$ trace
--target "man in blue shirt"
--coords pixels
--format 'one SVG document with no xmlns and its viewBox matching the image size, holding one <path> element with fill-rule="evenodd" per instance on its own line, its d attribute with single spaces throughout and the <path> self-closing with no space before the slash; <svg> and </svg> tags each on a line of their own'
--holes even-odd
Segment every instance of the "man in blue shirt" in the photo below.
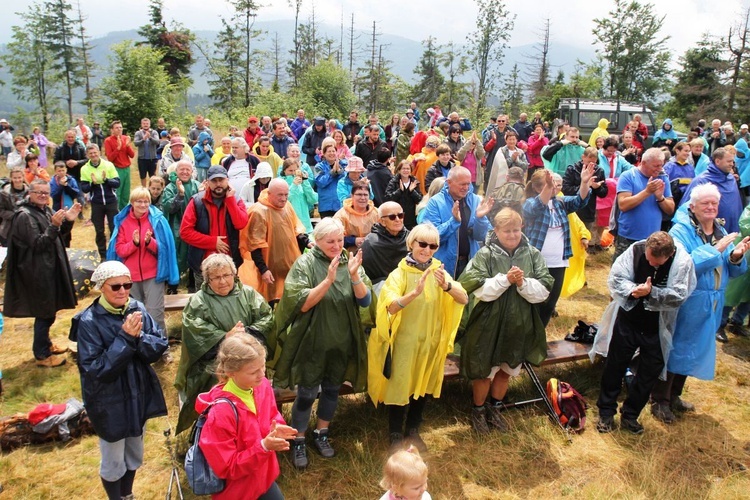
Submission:
<svg viewBox="0 0 750 500">
<path fill-rule="evenodd" d="M 668 179 L 662 169 L 664 162 L 664 155 L 662 151 L 656 148 L 650 148 L 643 154 L 641 165 L 623 173 L 618 182 L 617 189 L 617 203 L 620 211 L 617 221 L 617 230 L 616 245 L 613 262 L 631 245 L 635 242 L 647 238 L 661 228 L 662 214 L 673 215 L 675 207 Z"/>
</svg>

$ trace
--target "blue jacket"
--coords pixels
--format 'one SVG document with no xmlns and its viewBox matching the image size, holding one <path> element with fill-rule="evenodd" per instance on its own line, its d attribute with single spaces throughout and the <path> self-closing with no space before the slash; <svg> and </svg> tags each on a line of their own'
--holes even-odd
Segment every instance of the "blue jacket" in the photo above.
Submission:
<svg viewBox="0 0 750 500">
<path fill-rule="evenodd" d="M 721 195 L 718 213 L 718 217 L 725 220 L 724 227 L 728 233 L 739 232 L 739 220 L 743 207 L 737 183 L 732 173 L 727 174 L 722 171 L 711 162 L 705 172 L 695 177 L 686 190 L 681 201 L 681 205 L 686 204 L 690 198 L 691 190 L 700 185 L 710 183 L 715 185 L 718 189 Z M 673 220 L 677 222 L 677 214 Z"/>
<path fill-rule="evenodd" d="M 346 173 L 343 177 L 338 179 L 336 191 L 337 197 L 342 206 L 345 199 L 351 198 L 351 191 L 354 184 Z M 370 194 L 369 199 L 374 201 L 374 193 L 372 187 L 372 182 L 369 186 Z M 366 177 L 364 171 L 360 179 L 365 179 Z"/>
<path fill-rule="evenodd" d="M 614 178 L 618 178 L 626 171 L 633 167 L 620 152 L 615 152 L 615 169 Z M 605 178 L 610 178 L 611 174 L 610 164 L 608 159 L 600 150 L 598 154 L 598 165 L 604 170 Z"/>
<path fill-rule="evenodd" d="M 52 199 L 52 207 L 54 211 L 60 210 L 62 207 L 69 208 L 74 204 L 80 193 L 80 189 L 76 180 L 71 175 L 67 175 L 67 185 L 65 186 L 60 185 L 57 180 L 57 176 L 53 176 L 50 182 L 50 196 Z"/>
<path fill-rule="evenodd" d="M 156 283 L 166 282 L 171 285 L 177 285 L 180 279 L 178 267 L 175 243 L 171 227 L 161 211 L 161 210 L 150 204 L 148 218 L 153 230 L 158 246 L 157 270 Z M 116 253 L 115 247 L 120 226 L 132 208 L 132 205 L 128 204 L 125 208 L 116 215 L 114 219 L 114 227 L 107 252 L 107 260 L 115 260 L 122 261 Z"/>
<path fill-rule="evenodd" d="M 697 232 L 697 228 L 686 210 L 680 209 L 675 216 L 675 224 L 669 232 L 677 244 L 683 247 L 691 256 L 694 263 L 697 282 L 696 288 L 679 309 L 672 341 L 672 348 L 668 360 L 668 370 L 673 373 L 692 376 L 709 381 L 714 377 L 716 350 L 715 334 L 720 324 L 726 287 L 730 278 L 739 276 L 747 270 L 746 259 L 742 258 L 738 266 L 729 262 L 730 255 L 734 248 L 732 243 L 722 254 L 712 245 L 704 242 Z M 714 236 L 720 238 L 727 232 L 715 224 Z"/>
<path fill-rule="evenodd" d="M 342 203 L 338 200 L 337 193 L 338 181 L 347 175 L 342 171 L 335 175 L 331 173 L 331 166 L 327 161 L 323 160 L 314 166 L 315 178 L 315 184 L 317 188 L 318 196 L 318 209 L 320 212 L 329 211 L 337 211 L 342 207 Z"/>
<path fill-rule="evenodd" d="M 211 159 L 214 155 L 214 151 L 211 147 L 210 142 L 213 139 L 209 133 L 204 131 L 199 134 L 196 145 L 192 148 L 195 159 L 195 167 L 208 169 L 211 165 Z M 208 146 L 208 151 L 205 151 L 203 141 L 208 140 L 209 142 L 205 144 Z"/>
<path fill-rule="evenodd" d="M 702 153 L 698 161 L 694 166 L 695 175 L 699 175 L 705 172 L 711 162 L 710 158 L 704 153 Z M 688 156 L 688 162 L 693 163 L 693 159 L 692 154 Z"/>
<path fill-rule="evenodd" d="M 145 420 L 168 414 L 158 376 L 150 365 L 159 360 L 168 347 L 167 340 L 142 303 L 131 298 L 124 315 L 109 313 L 96 299 L 92 304 L 73 318 L 70 339 L 78 342 L 78 362 L 84 406 L 98 437 L 109 442 L 115 442 L 125 438 L 142 436 Z M 143 324 L 140 338 L 134 338 L 123 331 L 122 326 L 126 316 L 137 311 L 141 312 Z"/>
<path fill-rule="evenodd" d="M 447 181 L 442 190 L 430 199 L 424 209 L 420 212 L 418 222 L 430 222 L 437 228 L 440 235 L 440 246 L 434 256 L 444 264 L 446 272 L 454 277 L 458 256 L 458 245 L 460 222 L 456 221 L 452 214 L 453 205 L 455 201 L 449 193 L 449 187 Z M 487 232 L 490 228 L 490 222 L 486 216 L 479 218 L 475 217 L 476 211 L 481 201 L 480 197 L 473 193 L 474 188 L 470 187 L 466 199 L 471 215 L 468 223 L 469 233 L 469 246 L 470 250 L 469 259 L 473 257 L 479 249 L 479 242 L 484 240 Z"/>
<path fill-rule="evenodd" d="M 740 185 L 742 188 L 750 186 L 750 148 L 744 138 L 739 138 L 734 145 L 738 153 L 735 160 L 736 167 L 740 177 Z M 743 153 L 744 157 L 740 159 L 739 153 Z"/>
</svg>

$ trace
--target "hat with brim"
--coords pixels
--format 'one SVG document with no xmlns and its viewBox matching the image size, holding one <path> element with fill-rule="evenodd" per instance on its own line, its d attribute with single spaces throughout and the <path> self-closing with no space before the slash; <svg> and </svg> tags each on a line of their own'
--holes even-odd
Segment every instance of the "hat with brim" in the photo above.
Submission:
<svg viewBox="0 0 750 500">
<path fill-rule="evenodd" d="M 212 180 L 218 178 L 228 178 L 227 172 L 225 168 L 216 164 L 215 166 L 211 166 L 208 170 L 207 175 L 207 180 Z"/>
<path fill-rule="evenodd" d="M 182 137 L 173 137 L 170 141 L 170 147 L 179 146 L 185 147 L 185 144 L 183 140 Z"/>
<path fill-rule="evenodd" d="M 29 423 L 33 426 L 36 426 L 50 416 L 62 414 L 66 409 L 66 404 L 57 404 L 43 403 L 38 405 L 29 413 L 28 418 Z"/>
<path fill-rule="evenodd" d="M 350 157 L 347 165 L 345 168 L 345 172 L 365 172 L 365 170 L 362 159 L 356 156 Z"/>
</svg>

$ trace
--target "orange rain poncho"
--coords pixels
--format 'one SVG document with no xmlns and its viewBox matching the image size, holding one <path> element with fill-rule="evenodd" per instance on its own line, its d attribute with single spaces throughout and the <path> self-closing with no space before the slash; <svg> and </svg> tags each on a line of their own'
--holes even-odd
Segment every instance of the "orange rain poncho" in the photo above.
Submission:
<svg viewBox="0 0 750 500">
<path fill-rule="evenodd" d="M 412 174 L 419 182 L 419 187 L 423 196 L 427 194 L 425 183 L 425 178 L 427 171 L 437 160 L 436 149 L 432 149 L 424 147 L 421 152 L 414 155 L 406 159 L 410 159 L 412 163 Z"/>
<path fill-rule="evenodd" d="M 305 228 L 296 215 L 292 206 L 288 203 L 281 209 L 274 207 L 268 200 L 268 193 L 266 189 L 260 194 L 258 202 L 252 205 L 248 211 L 249 222 L 240 234 L 240 249 L 244 262 L 238 272 L 241 281 L 258 291 L 268 302 L 280 299 L 282 295 L 286 276 L 293 263 L 301 255 L 296 236 L 305 233 Z M 268 284 L 261 279 L 261 275 L 251 256 L 251 251 L 261 248 L 264 261 L 274 277 L 274 283 Z"/>
<path fill-rule="evenodd" d="M 334 214 L 334 218 L 339 220 L 344 227 L 344 236 L 364 237 L 370 234 L 373 224 L 379 221 L 378 211 L 374 207 L 373 202 L 369 200 L 366 212 L 362 213 L 354 210 L 352 199 L 349 198 L 343 201 L 343 207 Z M 356 247 L 350 247 L 346 250 L 352 251 L 356 251 Z"/>
</svg>

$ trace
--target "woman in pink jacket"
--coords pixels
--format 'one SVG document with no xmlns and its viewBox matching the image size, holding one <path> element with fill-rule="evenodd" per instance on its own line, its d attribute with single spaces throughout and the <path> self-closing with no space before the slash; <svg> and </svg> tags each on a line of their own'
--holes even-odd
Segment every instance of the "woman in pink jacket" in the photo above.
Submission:
<svg viewBox="0 0 750 500">
<path fill-rule="evenodd" d="M 528 155 L 529 165 L 527 173 L 527 181 L 530 180 L 534 172 L 539 168 L 543 168 L 544 166 L 541 154 L 541 151 L 543 147 L 549 144 L 549 140 L 545 137 L 543 125 L 540 123 L 536 123 L 534 127 L 534 133 L 529 137 L 528 141 L 527 157 Z"/>
<path fill-rule="evenodd" d="M 213 495 L 213 499 L 252 499 L 275 500 L 284 498 L 276 482 L 279 472 L 279 465 L 275 452 L 289 450 L 289 439 L 296 437 L 297 431 L 286 425 L 277 408 L 273 390 L 265 374 L 266 350 L 257 339 L 243 330 L 231 330 L 222 343 L 217 356 L 216 374 L 220 381 L 210 392 L 199 395 L 195 404 L 196 411 L 201 414 L 211 402 L 215 402 L 208 415 L 200 437 L 199 445 L 208 463 L 219 478 L 225 479 L 226 485 L 223 491 Z M 219 398 L 228 398 L 237 412 L 225 401 L 215 401 Z"/>
</svg>

